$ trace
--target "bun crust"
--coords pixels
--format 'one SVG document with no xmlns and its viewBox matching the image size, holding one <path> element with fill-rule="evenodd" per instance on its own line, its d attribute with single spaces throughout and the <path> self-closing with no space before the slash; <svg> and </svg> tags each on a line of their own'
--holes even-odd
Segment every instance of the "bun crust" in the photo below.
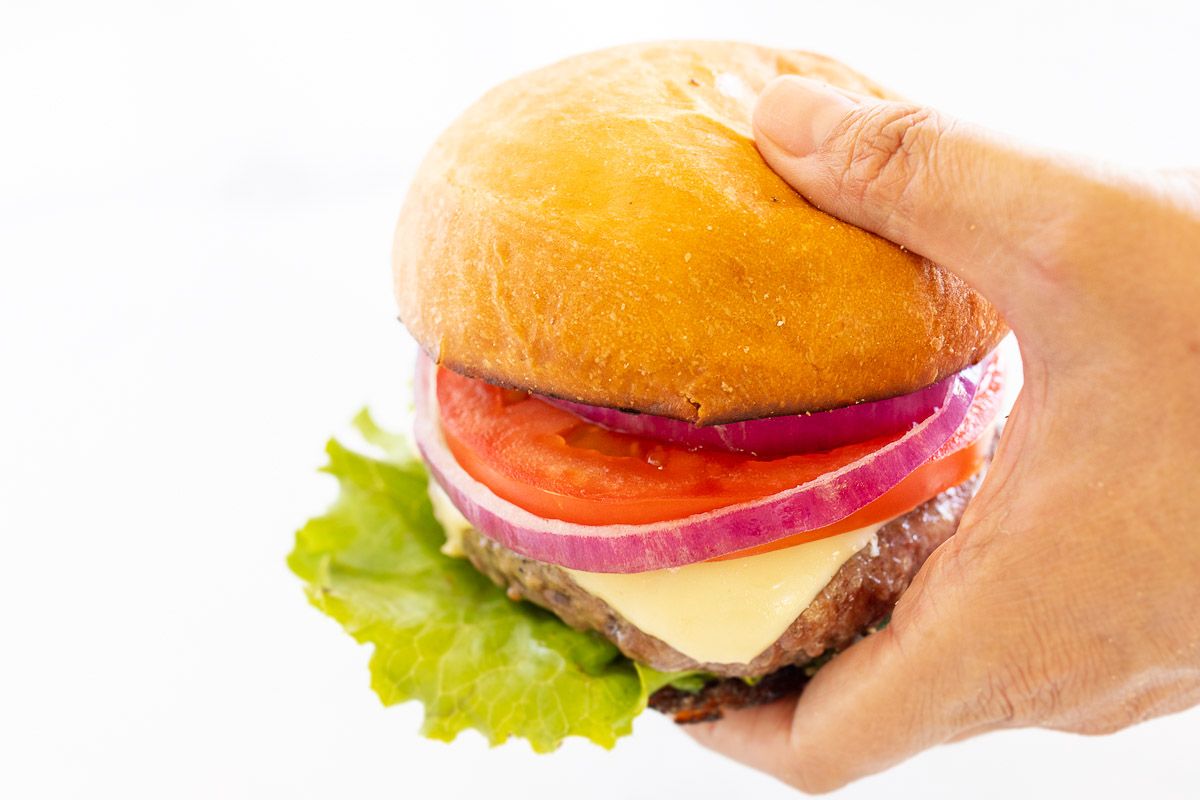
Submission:
<svg viewBox="0 0 1200 800">
<path fill-rule="evenodd" d="M 815 209 L 771 170 L 755 149 L 749 120 L 756 95 L 778 74 L 804 74 L 853 91 L 888 97 L 881 87 L 825 56 L 736 43 L 678 42 L 626 46 L 578 56 L 517 78 L 490 91 L 440 136 L 415 178 L 397 226 L 393 256 L 400 317 L 427 353 L 452 369 L 490 382 L 595 405 L 629 409 L 705 424 L 822 410 L 914 391 L 981 359 L 1008 330 L 995 310 L 959 279 L 916 255 Z"/>
</svg>

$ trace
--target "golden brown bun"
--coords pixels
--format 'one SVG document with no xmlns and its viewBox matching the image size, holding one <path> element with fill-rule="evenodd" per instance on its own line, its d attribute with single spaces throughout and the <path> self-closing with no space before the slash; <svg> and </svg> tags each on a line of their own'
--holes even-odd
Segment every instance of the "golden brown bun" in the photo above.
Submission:
<svg viewBox="0 0 1200 800">
<path fill-rule="evenodd" d="M 750 117 L 755 98 L 767 81 L 780 74 L 806 74 L 851 90 L 885 96 L 881 87 L 827 57 L 736 43 L 679 42 L 633 45 L 582 55 L 519 77 L 488 92 L 443 134 L 426 158 L 408 195 L 395 236 L 394 267 L 401 318 L 425 350 L 452 369 L 496 383 L 579 401 L 711 424 L 771 415 L 815 411 L 915 391 L 980 359 L 1007 331 L 996 311 L 961 281 L 922 258 L 814 209 L 768 167 L 752 144 Z"/>
</svg>

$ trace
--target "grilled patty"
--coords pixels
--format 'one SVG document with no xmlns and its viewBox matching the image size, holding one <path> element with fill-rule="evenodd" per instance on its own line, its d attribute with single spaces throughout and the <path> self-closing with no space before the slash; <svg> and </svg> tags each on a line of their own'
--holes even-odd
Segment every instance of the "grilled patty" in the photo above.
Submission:
<svg viewBox="0 0 1200 800">
<path fill-rule="evenodd" d="M 630 658 L 664 672 L 698 670 L 722 677 L 757 677 L 769 675 L 791 665 L 804 665 L 829 650 L 841 649 L 888 614 L 926 558 L 956 530 L 963 511 L 981 479 L 977 476 L 880 527 L 875 545 L 869 545 L 844 564 L 814 601 L 770 647 L 747 664 L 699 663 L 631 624 L 602 600 L 581 589 L 561 567 L 523 557 L 472 529 L 464 534 L 462 547 L 474 566 L 504 588 L 514 600 L 525 599 L 550 610 L 575 629 L 600 631 Z"/>
</svg>

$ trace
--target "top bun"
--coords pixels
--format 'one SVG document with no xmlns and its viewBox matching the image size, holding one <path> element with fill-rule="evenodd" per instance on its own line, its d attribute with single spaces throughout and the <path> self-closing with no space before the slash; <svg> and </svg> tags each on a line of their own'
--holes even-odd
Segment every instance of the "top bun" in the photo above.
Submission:
<svg viewBox="0 0 1200 800">
<path fill-rule="evenodd" d="M 394 267 L 401 318 L 425 350 L 446 367 L 490 382 L 594 405 L 622 408 L 706 424 L 828 409 L 915 391 L 981 359 L 1008 330 L 995 310 L 962 282 L 927 260 L 815 209 L 768 167 L 754 147 L 750 119 L 755 98 L 769 80 L 784 73 L 809 76 L 853 91 L 887 97 L 878 85 L 827 57 L 737 43 L 671 42 L 625 46 L 575 57 L 506 82 L 472 105 L 437 141 L 415 178 L 396 229 Z"/>
</svg>

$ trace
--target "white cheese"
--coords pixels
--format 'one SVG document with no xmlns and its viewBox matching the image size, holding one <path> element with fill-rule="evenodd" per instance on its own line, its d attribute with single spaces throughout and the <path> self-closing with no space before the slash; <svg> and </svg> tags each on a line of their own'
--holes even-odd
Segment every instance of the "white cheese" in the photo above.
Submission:
<svg viewBox="0 0 1200 800">
<path fill-rule="evenodd" d="M 792 623 L 807 608 L 846 561 L 873 541 L 882 523 L 820 540 L 771 552 L 731 560 L 697 563 L 670 569 L 628 574 L 597 573 L 567 570 L 578 585 L 604 601 L 635 626 L 700 663 L 747 664 L 777 640 Z"/>
<path fill-rule="evenodd" d="M 631 623 L 700 663 L 747 664 L 773 643 L 812 602 L 846 561 L 870 544 L 872 557 L 878 554 L 876 534 L 882 523 L 828 538 L 767 553 L 724 561 L 697 563 L 671 569 L 625 574 L 565 570 L 584 590 L 600 598 Z M 447 535 L 441 552 L 454 557 L 463 557 L 462 536 L 472 526 L 435 482 L 430 480 L 429 493 L 435 516 Z"/>
</svg>

